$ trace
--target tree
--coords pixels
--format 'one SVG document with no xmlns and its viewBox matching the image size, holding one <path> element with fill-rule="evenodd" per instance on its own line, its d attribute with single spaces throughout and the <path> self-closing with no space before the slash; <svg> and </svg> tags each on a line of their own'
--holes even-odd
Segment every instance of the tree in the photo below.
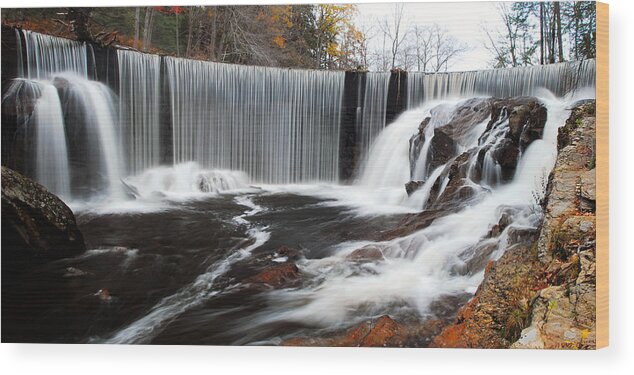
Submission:
<svg viewBox="0 0 634 375">
<path fill-rule="evenodd" d="M 437 24 L 432 25 L 432 45 L 433 57 L 431 63 L 431 68 L 434 72 L 447 71 L 450 60 L 462 53 L 467 49 L 466 45 L 459 42 L 444 29 L 443 29 Z"/>
<path fill-rule="evenodd" d="M 139 48 L 138 41 L 139 41 L 140 29 L 140 7 L 136 7 L 135 10 L 134 31 L 134 43 L 133 47 L 138 48 Z"/>
<path fill-rule="evenodd" d="M 493 36 L 490 30 L 485 30 L 488 40 L 484 46 L 494 54 L 494 66 L 499 68 L 502 67 L 513 67 L 527 65 L 531 65 L 535 63 L 535 55 L 538 45 L 533 35 L 534 24 L 532 15 L 539 7 L 541 15 L 542 2 L 537 8 L 535 3 L 498 3 L 498 12 L 504 24 L 504 30 L 495 30 Z"/>
<path fill-rule="evenodd" d="M 384 46 L 387 39 L 390 45 L 391 69 L 396 68 L 396 62 L 400 49 L 408 34 L 408 30 L 403 30 L 403 13 L 405 4 L 401 3 L 402 4 L 395 4 L 391 17 L 384 17 L 379 24 L 379 27 L 383 34 Z"/>
<path fill-rule="evenodd" d="M 503 3 L 500 7 L 500 15 L 505 25 L 505 31 L 493 35 L 487 30 L 488 41 L 486 46 L 494 54 L 494 66 L 499 67 L 533 64 L 534 59 L 543 65 L 568 60 L 576 60 L 596 57 L 596 8 L 594 2 L 586 1 L 578 2 L 547 2 L 533 3 L 529 2 Z M 539 47 L 539 60 L 533 57 Z M 567 32 L 568 40 L 563 39 Z"/>
<path fill-rule="evenodd" d="M 315 67 L 319 69 L 333 69 L 337 67 L 337 61 L 342 58 L 343 54 L 341 47 L 341 42 L 351 38 L 354 39 L 353 43 L 359 43 L 361 39 L 351 20 L 356 11 L 356 6 L 349 4 L 338 5 L 328 4 L 320 4 L 316 6 L 315 17 L 315 25 L 314 29 L 315 35 L 314 43 L 312 47 L 316 65 Z"/>
<path fill-rule="evenodd" d="M 69 7 L 67 13 L 67 18 L 69 22 L 72 32 L 76 35 L 77 40 L 84 41 L 92 41 L 92 35 L 90 31 L 91 14 L 92 8 L 79 8 Z"/>
<path fill-rule="evenodd" d="M 150 46 L 152 35 L 153 22 L 154 12 L 154 7 L 146 7 L 143 34 L 143 41 L 142 46 L 143 50 L 147 50 Z"/>
<path fill-rule="evenodd" d="M 414 41 L 413 49 L 415 53 L 415 58 L 417 71 L 422 72 L 428 71 L 428 67 L 433 57 L 433 27 L 419 25 L 415 25 L 412 29 L 412 34 Z"/>
</svg>

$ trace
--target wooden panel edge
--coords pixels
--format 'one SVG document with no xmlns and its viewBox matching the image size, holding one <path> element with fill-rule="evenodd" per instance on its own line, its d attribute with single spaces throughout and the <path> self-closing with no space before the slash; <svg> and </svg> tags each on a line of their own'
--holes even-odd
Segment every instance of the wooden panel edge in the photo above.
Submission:
<svg viewBox="0 0 634 375">
<path fill-rule="evenodd" d="M 609 4 L 596 2 L 596 125 L 596 204 L 596 324 L 596 349 L 608 346 L 609 342 Z"/>
</svg>

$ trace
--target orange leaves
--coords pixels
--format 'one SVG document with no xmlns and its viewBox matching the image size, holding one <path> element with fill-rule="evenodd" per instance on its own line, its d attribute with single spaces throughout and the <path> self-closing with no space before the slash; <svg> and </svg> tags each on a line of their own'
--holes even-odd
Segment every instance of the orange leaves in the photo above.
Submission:
<svg viewBox="0 0 634 375">
<path fill-rule="evenodd" d="M 185 12 L 186 8 L 181 6 L 174 6 L 170 7 L 160 6 L 155 6 L 154 9 L 159 12 L 166 14 L 180 14 Z"/>
<path fill-rule="evenodd" d="M 285 46 L 286 41 L 284 37 L 280 35 L 277 35 L 273 38 L 273 42 L 277 47 L 282 49 L 286 47 Z"/>
</svg>

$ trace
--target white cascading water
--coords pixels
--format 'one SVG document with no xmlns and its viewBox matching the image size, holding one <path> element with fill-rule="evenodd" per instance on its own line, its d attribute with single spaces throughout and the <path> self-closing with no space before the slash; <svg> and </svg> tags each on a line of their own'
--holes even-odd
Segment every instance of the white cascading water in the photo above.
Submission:
<svg viewBox="0 0 634 375">
<path fill-rule="evenodd" d="M 123 164 L 120 148 L 117 103 L 116 98 L 109 88 L 102 83 L 85 79 L 72 74 L 59 74 L 58 77 L 68 82 L 68 100 L 72 100 L 74 105 L 80 108 L 84 116 L 84 126 L 91 127 L 97 131 L 92 132 L 96 137 L 89 142 L 93 142 L 99 147 L 89 150 L 89 153 L 99 152 L 98 165 L 92 168 L 100 168 L 100 174 L 106 177 L 107 185 L 106 195 L 114 199 L 120 199 L 124 197 L 123 190 L 121 183 Z M 70 124 L 66 126 L 74 126 Z"/>
<path fill-rule="evenodd" d="M 364 93 L 363 106 L 356 125 L 357 130 L 357 147 L 363 164 L 370 157 L 371 153 L 370 149 L 375 139 L 386 126 L 386 114 L 388 91 L 390 77 L 390 73 L 382 73 L 368 72 L 365 76 Z"/>
<path fill-rule="evenodd" d="M 345 73 L 244 66 L 165 57 L 166 72 L 169 83 L 172 117 L 174 163 L 195 161 L 205 168 L 219 168 L 245 171 L 254 181 L 268 183 L 287 183 L 321 181 L 338 182 L 340 117 Z"/>
<path fill-rule="evenodd" d="M 68 158 L 68 147 L 65 132 L 63 111 L 57 89 L 51 82 L 40 80 L 32 80 L 20 78 L 12 81 L 2 99 L 2 110 L 17 113 L 21 136 L 22 150 L 20 150 L 24 158 L 24 172 L 29 175 L 52 192 L 63 198 L 70 198 L 70 170 Z"/>
<path fill-rule="evenodd" d="M 408 108 L 414 108 L 430 100 L 436 100 L 454 96 L 467 97 L 479 95 L 490 95 L 496 97 L 504 97 L 528 95 L 533 95 L 537 89 L 544 88 L 561 97 L 577 88 L 594 86 L 595 68 L 595 59 L 584 60 L 584 61 L 489 70 L 442 73 L 408 72 Z"/>
<path fill-rule="evenodd" d="M 31 79 L 48 79 L 52 73 L 65 72 L 73 72 L 88 79 L 89 70 L 88 55 L 93 50 L 87 44 L 26 30 L 20 30 L 16 29 L 17 44 L 20 50 L 18 54 L 18 73 L 20 77 Z M 25 44 L 25 61 L 23 60 L 21 52 L 22 44 Z"/>
<path fill-rule="evenodd" d="M 146 169 L 159 165 L 160 161 L 159 137 L 160 97 L 161 84 L 160 75 L 161 56 L 125 50 L 117 50 L 119 74 L 119 104 L 120 112 L 119 121 L 122 131 L 122 139 L 127 161 L 127 174 L 137 174 Z"/>
<path fill-rule="evenodd" d="M 306 288 L 271 292 L 269 296 L 270 309 L 263 312 L 250 322 L 249 327 L 281 321 L 301 322 L 326 327 L 348 326 L 354 322 L 377 316 L 396 306 L 402 311 L 411 308 L 423 317 L 430 313 L 430 304 L 444 296 L 474 293 L 483 276 L 483 269 L 459 272 L 471 258 L 480 254 L 470 254 L 475 245 L 488 241 L 495 245 L 495 249 L 488 257 L 492 259 L 500 258 L 507 246 L 507 231 L 513 227 L 536 228 L 541 220 L 541 214 L 534 207 L 534 194 L 543 195 L 544 180 L 554 165 L 556 157 L 557 131 L 569 116 L 568 106 L 575 101 L 558 99 L 545 93 L 539 96 L 549 111 L 543 138 L 535 141 L 524 151 L 515 176 L 508 184 L 495 187 L 480 201 L 434 221 L 431 225 L 410 235 L 385 242 L 342 243 L 328 258 L 303 260 L 299 266 L 305 273 L 321 275 L 318 281 Z M 380 249 L 386 261 L 367 264 L 360 268 L 347 258 L 350 252 L 370 244 Z M 491 227 L 498 222 L 502 208 L 511 206 L 519 209 L 512 224 L 497 238 L 484 240 Z M 419 110 L 407 112 L 383 133 L 388 133 L 393 125 L 404 126 L 405 119 L 410 118 L 410 128 L 415 130 L 420 116 L 409 116 Z M 392 139 L 395 145 L 407 142 L 406 131 L 400 139 Z"/>
<path fill-rule="evenodd" d="M 324 72 L 231 65 L 164 57 L 164 67 L 169 89 L 174 164 L 161 167 L 159 133 L 161 59 L 129 51 L 119 51 L 120 94 L 118 100 L 103 84 L 88 80 L 88 51 L 84 44 L 28 32 L 17 32 L 26 45 L 23 79 L 15 81 L 2 101 L 26 87 L 38 95 L 31 122 L 36 134 L 35 178 L 63 197 L 73 188 L 69 160 L 73 145 L 65 140 L 75 123 L 65 123 L 65 107 L 76 109 L 91 138 L 86 160 L 98 160 L 92 168 L 106 180 L 109 197 L 124 197 L 123 186 L 142 200 L 155 196 L 229 192 L 248 188 L 253 183 L 338 183 L 340 123 L 344 84 L 344 72 Z M 465 270 L 467 262 L 480 255 L 473 250 L 485 241 L 496 249 L 484 257 L 495 260 L 507 249 L 507 232 L 515 226 L 537 228 L 542 217 L 533 205 L 536 195 L 544 194 L 543 184 L 556 159 L 557 130 L 569 115 L 572 98 L 559 99 L 537 88 L 544 86 L 560 97 L 594 81 L 594 60 L 548 66 L 472 72 L 433 74 L 408 74 L 408 109 L 391 124 L 385 124 L 389 74 L 367 74 L 363 106 L 357 126 L 363 167 L 354 186 L 312 185 L 314 191 L 353 196 L 374 206 L 392 205 L 418 212 L 424 209 L 435 183 L 441 178 L 440 196 L 449 183 L 443 172 L 452 162 L 430 169 L 427 154 L 436 129 L 449 121 L 449 116 L 462 99 L 483 95 L 535 95 L 549 109 L 543 139 L 535 140 L 522 154 L 512 181 L 500 183 L 500 171 L 493 159 L 485 155 L 481 181 L 469 182 L 479 189 L 477 199 L 439 218 L 423 229 L 390 241 L 341 243 L 326 258 L 299 260 L 298 266 L 304 275 L 312 275 L 301 288 L 267 291 L 268 307 L 251 316 L 241 329 L 283 320 L 334 328 L 389 312 L 407 310 L 424 317 L 430 313 L 430 304 L 442 297 L 474 293 L 483 276 L 482 267 Z M 196 280 L 159 301 L 143 315 L 111 336 L 109 343 L 149 342 L 180 314 L 209 300 L 220 291 L 213 289 L 217 279 L 272 237 L 266 226 L 250 224 L 248 218 L 263 209 L 242 193 L 233 201 L 252 210 L 232 218 L 235 224 L 248 226 L 247 237 L 241 247 L 207 268 Z M 473 126 L 473 131 L 457 144 L 456 155 L 469 150 L 472 166 L 480 149 L 496 144 L 508 129 L 508 121 L 501 121 L 479 142 L 488 121 Z M 431 117 L 419 157 L 411 170 L 408 142 L 425 116 Z M 380 249 L 385 261 L 357 264 L 347 258 L 350 253 L 368 244 Z M 499 220 L 502 208 L 516 208 L 512 223 L 499 237 L 482 240 Z M 402 186 L 414 177 L 424 182 L 410 198 Z"/>
<path fill-rule="evenodd" d="M 139 196 L 146 198 L 151 198 L 157 193 L 167 194 L 210 193 L 217 193 L 249 188 L 249 178 L 244 172 L 228 170 L 208 170 L 202 169 L 196 162 L 187 162 L 172 166 L 162 166 L 149 169 L 137 175 L 127 178 L 125 182 L 135 189 Z"/>
<path fill-rule="evenodd" d="M 16 30 L 17 44 L 19 48 L 18 68 L 21 78 L 14 81 L 3 98 L 3 104 L 5 100 L 12 101 L 11 95 L 20 95 L 19 88 L 29 85 L 38 89 L 31 90 L 37 99 L 34 106 L 32 124 L 23 124 L 34 129 L 36 146 L 31 149 L 27 159 L 35 160 L 34 173 L 32 177 L 55 193 L 66 199 L 71 199 L 73 187 L 71 182 L 73 178 L 69 160 L 73 144 L 68 141 L 68 132 L 78 126 L 76 117 L 66 123 L 66 116 L 84 115 L 79 122 L 88 129 L 91 139 L 86 140 L 97 147 L 87 147 L 88 155 L 79 155 L 82 160 L 100 160 L 96 165 L 89 165 L 97 175 L 103 176 L 107 183 L 107 194 L 116 199 L 123 198 L 123 192 L 120 182 L 123 163 L 120 152 L 117 100 L 108 87 L 101 83 L 89 80 L 90 72 L 94 67 L 89 66 L 88 56 L 92 54 L 92 47 L 84 43 L 37 33 L 26 30 Z M 29 117 L 28 108 L 17 108 L 18 112 L 24 112 L 23 117 Z M 100 153 L 92 159 L 91 153 Z M 22 43 L 26 47 L 22 55 Z M 65 107 L 72 113 L 66 113 Z"/>
<path fill-rule="evenodd" d="M 36 180 L 61 198 L 70 198 L 71 194 L 70 187 L 70 170 L 68 160 L 67 142 L 65 134 L 64 121 L 61 104 L 57 88 L 50 83 L 40 81 L 41 95 L 37 101 L 33 114 L 33 124 L 36 135 Z"/>
</svg>

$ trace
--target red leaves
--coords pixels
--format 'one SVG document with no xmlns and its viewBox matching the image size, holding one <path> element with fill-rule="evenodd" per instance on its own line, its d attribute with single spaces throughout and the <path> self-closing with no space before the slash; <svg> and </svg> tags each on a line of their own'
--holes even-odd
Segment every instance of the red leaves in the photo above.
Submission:
<svg viewBox="0 0 634 375">
<path fill-rule="evenodd" d="M 159 12 L 166 14 L 180 14 L 184 12 L 185 12 L 185 7 L 179 6 L 166 7 L 164 6 L 158 6 L 154 7 L 154 9 Z"/>
</svg>

